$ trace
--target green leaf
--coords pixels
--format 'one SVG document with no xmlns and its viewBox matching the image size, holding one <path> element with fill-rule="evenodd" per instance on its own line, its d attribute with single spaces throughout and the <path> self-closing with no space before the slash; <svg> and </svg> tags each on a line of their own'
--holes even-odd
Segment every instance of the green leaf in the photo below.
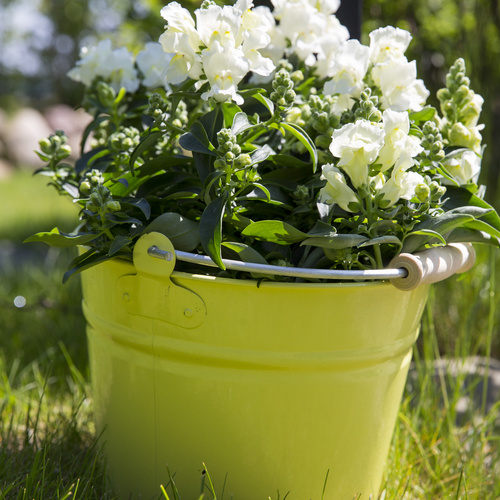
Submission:
<svg viewBox="0 0 500 500">
<path fill-rule="evenodd" d="M 465 227 L 461 227 L 454 230 L 448 235 L 447 240 L 448 243 L 464 243 L 468 242 L 473 243 L 483 243 L 493 245 L 499 247 L 500 245 L 500 240 L 490 234 Z"/>
<path fill-rule="evenodd" d="M 287 122 L 283 122 L 279 126 L 289 132 L 305 146 L 310 155 L 313 166 L 313 172 L 316 172 L 318 161 L 318 154 L 314 143 L 306 132 L 299 126 L 295 124 Z"/>
<path fill-rule="evenodd" d="M 260 264 L 267 265 L 268 263 L 264 257 L 257 251 L 251 247 L 242 243 L 238 242 L 225 242 L 221 245 L 229 250 L 240 260 L 244 262 L 255 263 Z M 268 278 L 272 279 L 274 277 L 272 275 L 257 273 L 251 273 L 252 277 L 256 279 L 264 278 Z M 233 259 L 232 255 L 228 256 Z"/>
<path fill-rule="evenodd" d="M 120 235 L 117 235 L 113 240 L 110 246 L 108 253 L 108 255 L 113 256 L 123 248 L 131 243 L 131 239 L 128 237 Z"/>
<path fill-rule="evenodd" d="M 224 222 L 229 224 L 240 230 L 243 229 L 254 222 L 252 220 L 238 213 L 233 213 L 227 214 L 229 213 L 224 213 Z"/>
<path fill-rule="evenodd" d="M 262 184 L 258 183 L 254 183 L 252 184 L 256 189 L 250 193 L 249 194 L 246 198 L 250 198 L 248 199 L 254 198 L 263 199 L 262 194 L 264 194 L 264 199 L 268 201 L 269 202 L 271 202 L 271 194 L 268 188 Z"/>
<path fill-rule="evenodd" d="M 438 239 L 442 240 L 442 237 L 456 228 L 463 226 L 467 223 L 475 220 L 472 215 L 459 213 L 451 213 L 447 212 L 437 217 L 432 217 L 416 225 L 413 231 L 405 237 L 402 251 L 412 253 L 422 247 L 422 240 L 421 236 L 428 234 L 427 239 L 424 243 L 425 244 L 436 238 L 436 234 L 442 236 Z M 419 237 L 415 239 L 414 235 L 418 235 Z"/>
<path fill-rule="evenodd" d="M 426 244 L 430 243 L 434 239 L 436 239 L 443 244 L 446 244 L 446 241 L 443 236 L 439 233 L 435 231 L 428 229 L 421 229 L 423 230 L 414 231 L 406 236 L 403 242 L 403 246 L 401 250 L 404 253 L 412 253 L 423 248 Z"/>
<path fill-rule="evenodd" d="M 95 239 L 98 235 L 93 233 L 86 233 L 68 234 L 60 232 L 58 228 L 54 228 L 49 232 L 40 232 L 35 234 L 24 240 L 24 243 L 33 242 L 42 242 L 54 247 L 70 247 L 78 245 L 83 245 Z"/>
<path fill-rule="evenodd" d="M 222 221 L 228 200 L 228 196 L 226 192 L 221 196 L 216 198 L 206 207 L 201 216 L 200 221 L 200 241 L 206 253 L 221 269 L 225 269 L 221 255 L 222 229 Z"/>
<path fill-rule="evenodd" d="M 81 173 L 87 169 L 95 160 L 99 158 L 103 152 L 105 156 L 109 154 L 109 150 L 103 147 L 99 147 L 82 154 L 75 164 L 75 169 L 77 173 Z"/>
<path fill-rule="evenodd" d="M 250 97 L 252 97 L 265 106 L 271 115 L 273 115 L 275 107 L 273 102 L 263 94 L 267 91 L 264 89 L 248 89 L 239 91 L 239 93 L 245 100 Z"/>
<path fill-rule="evenodd" d="M 242 231 L 242 235 L 253 237 L 259 240 L 285 245 L 302 241 L 308 237 L 308 235 L 289 224 L 282 221 L 274 220 L 266 220 L 255 222 L 249 225 Z"/>
<path fill-rule="evenodd" d="M 266 265 L 268 263 L 264 257 L 256 250 L 249 246 L 239 242 L 225 242 L 221 245 L 226 248 L 227 248 L 235 253 L 241 261 L 245 262 L 249 262 L 262 264 Z"/>
<path fill-rule="evenodd" d="M 207 132 L 200 121 L 193 122 L 190 132 L 180 136 L 179 143 L 181 147 L 189 151 L 205 154 L 215 155 L 214 148 L 208 137 Z"/>
<path fill-rule="evenodd" d="M 142 226 L 142 221 L 136 218 L 131 217 L 127 214 L 123 212 L 115 212 L 111 213 L 105 214 L 105 219 L 116 224 L 126 224 L 124 223 L 134 224 Z"/>
<path fill-rule="evenodd" d="M 147 161 L 137 169 L 140 177 L 149 175 L 153 175 L 159 172 L 169 170 L 175 167 L 180 167 L 184 169 L 188 169 L 193 163 L 193 159 L 183 156 L 172 156 L 162 155 Z"/>
<path fill-rule="evenodd" d="M 117 105 L 120 103 L 125 96 L 127 91 L 125 87 L 121 87 L 114 101 L 114 104 Z"/>
<path fill-rule="evenodd" d="M 338 250 L 346 248 L 351 248 L 359 246 L 362 243 L 368 240 L 365 236 L 360 235 L 356 234 L 337 234 L 331 237 L 312 237 L 302 241 L 301 246 L 307 245 Z"/>
<path fill-rule="evenodd" d="M 105 254 L 101 254 L 95 253 L 95 249 L 92 249 L 73 260 L 71 264 L 71 268 L 63 275 L 63 283 L 66 283 L 70 277 L 94 266 L 98 264 L 116 257 Z"/>
<path fill-rule="evenodd" d="M 199 121 L 203 127 L 211 144 L 217 144 L 217 134 L 223 126 L 224 118 L 220 105 L 217 105 L 214 109 L 200 118 Z M 210 154 L 193 151 L 194 163 L 201 181 L 204 182 L 208 176 L 213 170 L 213 164 L 216 158 L 215 153 L 210 152 Z"/>
<path fill-rule="evenodd" d="M 140 156 L 142 154 L 149 149 L 164 135 L 163 132 L 158 131 L 156 132 L 148 133 L 140 142 L 136 147 L 132 153 L 130 159 L 129 165 L 133 171 L 135 164 Z"/>
<path fill-rule="evenodd" d="M 463 227 L 480 231 L 488 234 L 496 238 L 500 238 L 500 231 L 499 231 L 485 222 L 481 220 L 475 220 L 465 223 Z"/>
<path fill-rule="evenodd" d="M 151 214 L 151 209 L 149 203 L 143 198 L 124 197 L 119 200 L 120 204 L 125 205 L 133 206 L 139 209 L 144 215 L 146 219 L 149 219 Z"/>
<path fill-rule="evenodd" d="M 240 107 L 234 103 L 225 101 L 221 106 L 224 120 L 224 128 L 231 128 L 235 117 L 238 113 L 242 111 Z"/>
<path fill-rule="evenodd" d="M 450 210 L 465 206 L 474 207 L 478 207 L 491 210 L 492 211 L 480 217 L 481 219 L 488 224 L 498 230 L 500 230 L 500 218 L 498 214 L 491 205 L 466 189 L 452 186 L 447 186 L 446 196 L 449 196 L 443 208 Z"/>
<path fill-rule="evenodd" d="M 237 135 L 254 126 L 249 122 L 247 114 L 243 112 L 238 112 L 234 117 L 232 125 L 231 130 L 234 135 Z"/>
<path fill-rule="evenodd" d="M 315 225 L 307 234 L 312 237 L 335 237 L 337 233 L 336 229 L 331 225 L 320 220 L 318 220 Z"/>
<path fill-rule="evenodd" d="M 143 230 L 143 234 L 154 232 L 162 233 L 169 238 L 175 249 L 189 252 L 194 250 L 200 244 L 200 239 L 199 224 L 175 212 L 167 212 L 161 214 L 155 219 Z"/>
<path fill-rule="evenodd" d="M 84 131 L 82 136 L 81 145 L 80 156 L 83 156 L 86 142 L 90 134 L 99 126 L 104 122 L 110 120 L 110 117 L 106 115 L 99 115 L 93 120 L 88 124 Z"/>
<path fill-rule="evenodd" d="M 308 174 L 310 172 L 310 168 L 308 163 L 294 156 L 282 154 L 276 154 L 271 157 L 270 161 L 281 168 L 286 167 L 291 167 L 286 170 L 299 169 L 307 169 Z"/>
<path fill-rule="evenodd" d="M 398 246 L 398 248 L 402 248 L 403 244 L 400 239 L 393 235 L 383 235 L 385 236 L 376 237 L 368 240 L 358 245 L 359 248 L 364 247 L 383 244 L 392 244 Z"/>
<path fill-rule="evenodd" d="M 447 212 L 448 214 L 452 213 L 465 214 L 473 216 L 475 218 L 481 218 L 495 211 L 493 208 L 486 208 L 471 206 L 461 206 L 463 207 L 458 207 Z"/>
<path fill-rule="evenodd" d="M 217 105 L 214 109 L 200 118 L 199 121 L 203 126 L 204 129 L 211 144 L 217 144 L 217 133 L 223 128 L 224 118 L 220 105 Z"/>
<path fill-rule="evenodd" d="M 416 112 L 412 112 L 409 114 L 410 120 L 414 122 L 418 125 L 418 124 L 426 122 L 433 119 L 436 114 L 436 109 L 430 106 L 426 106 L 421 110 Z"/>
<path fill-rule="evenodd" d="M 255 150 L 251 155 L 252 165 L 265 161 L 269 156 L 274 154 L 273 150 L 269 145 L 265 144 L 265 145 Z"/>
</svg>

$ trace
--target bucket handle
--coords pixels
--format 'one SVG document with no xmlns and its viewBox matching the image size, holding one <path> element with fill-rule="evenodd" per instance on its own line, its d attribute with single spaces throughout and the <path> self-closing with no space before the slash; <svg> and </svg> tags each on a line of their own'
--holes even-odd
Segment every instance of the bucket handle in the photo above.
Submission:
<svg viewBox="0 0 500 500">
<path fill-rule="evenodd" d="M 389 280 L 398 289 L 407 291 L 412 290 L 423 284 L 429 284 L 439 282 L 457 273 L 462 273 L 471 269 L 475 262 L 475 252 L 473 246 L 469 243 L 453 243 L 448 245 L 430 248 L 414 254 L 403 253 L 394 258 L 387 268 L 372 270 L 333 270 L 302 268 L 285 267 L 238 261 L 227 259 L 222 260 L 227 269 L 263 274 L 268 274 L 300 278 L 343 280 Z M 175 257 L 180 261 L 214 267 L 219 267 L 208 256 L 175 250 Z M 147 250 L 148 255 L 160 259 L 171 261 L 174 257 L 172 253 L 161 249 L 154 245 Z"/>
</svg>

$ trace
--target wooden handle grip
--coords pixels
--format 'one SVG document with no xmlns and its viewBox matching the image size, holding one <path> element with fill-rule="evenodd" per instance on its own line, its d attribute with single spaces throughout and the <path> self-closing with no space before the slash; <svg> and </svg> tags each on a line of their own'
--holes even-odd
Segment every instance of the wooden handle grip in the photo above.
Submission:
<svg viewBox="0 0 500 500">
<path fill-rule="evenodd" d="M 474 265 L 476 256 L 473 246 L 469 243 L 452 243 L 445 246 L 431 248 L 414 254 L 408 254 L 404 253 L 397 256 L 390 263 L 389 268 L 405 268 L 408 272 L 408 276 L 404 278 L 397 278 L 391 281 L 393 285 L 402 290 L 412 290 L 421 284 L 429 284 L 441 281 L 451 276 L 456 273 L 462 273 L 471 269 Z"/>
</svg>

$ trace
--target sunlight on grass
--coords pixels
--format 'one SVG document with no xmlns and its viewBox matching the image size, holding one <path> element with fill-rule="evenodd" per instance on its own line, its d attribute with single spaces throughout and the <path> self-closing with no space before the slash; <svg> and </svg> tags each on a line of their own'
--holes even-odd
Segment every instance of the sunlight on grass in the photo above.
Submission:
<svg viewBox="0 0 500 500">
<path fill-rule="evenodd" d="M 0 240 L 7 239 L 20 242 L 32 234 L 39 231 L 50 231 L 56 224 L 64 231 L 70 232 L 76 227 L 78 220 L 78 208 L 72 203 L 70 199 L 63 196 L 55 196 L 54 188 L 47 185 L 48 177 L 40 175 L 33 175 L 30 171 L 18 170 L 12 175 L 0 181 L 0 197 L 2 207 L 5 207 L 4 212 L 0 218 Z"/>
</svg>

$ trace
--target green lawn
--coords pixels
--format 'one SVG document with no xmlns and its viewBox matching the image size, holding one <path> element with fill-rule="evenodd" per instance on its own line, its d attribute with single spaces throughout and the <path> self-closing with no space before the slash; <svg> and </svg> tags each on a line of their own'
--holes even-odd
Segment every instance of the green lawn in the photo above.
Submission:
<svg viewBox="0 0 500 500">
<path fill-rule="evenodd" d="M 105 464 L 92 421 L 92 400 L 90 390 L 84 323 L 80 308 L 81 295 L 78 278 L 70 280 L 65 286 L 61 284 L 62 272 L 71 257 L 66 251 L 46 250 L 39 247 L 33 260 L 30 255 L 20 258 L 4 257 L 0 262 L 1 351 L 0 356 L 0 499 L 110 499 L 115 497 L 105 478 Z M 415 368 L 407 386 L 390 454 L 381 499 L 500 499 L 500 403 L 484 411 L 481 373 L 466 380 L 465 376 L 435 376 L 433 364 L 435 359 L 493 355 L 499 359 L 500 296 L 495 288 L 499 284 L 500 254 L 479 248 L 478 262 L 473 271 L 459 279 L 455 277 L 434 287 L 422 324 L 422 333 L 415 352 Z M 0 182 L 0 204 L 4 208 L 0 226 L 0 240 L 11 239 L 18 243 L 31 233 L 58 225 L 69 231 L 77 218 L 73 206 L 66 200 L 55 197 L 42 179 L 23 174 Z M 460 414 L 457 405 L 465 396 L 477 401 Z M 177 496 L 167 487 L 171 499 Z M 164 497 L 158 484 L 159 498 Z M 215 484 L 218 492 L 223 486 Z"/>
</svg>

